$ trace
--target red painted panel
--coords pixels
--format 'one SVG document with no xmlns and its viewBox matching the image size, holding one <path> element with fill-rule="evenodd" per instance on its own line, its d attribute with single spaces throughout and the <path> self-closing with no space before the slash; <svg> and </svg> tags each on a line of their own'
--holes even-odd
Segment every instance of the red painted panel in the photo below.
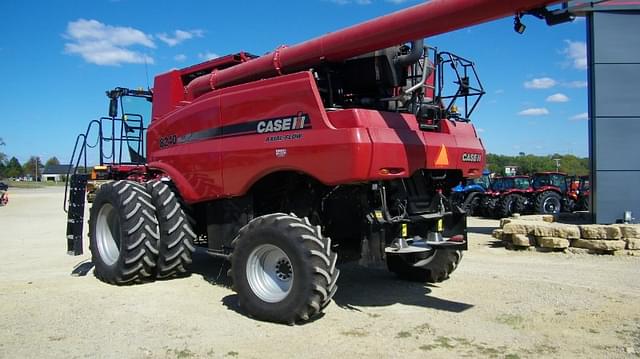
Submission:
<svg viewBox="0 0 640 359">
<path fill-rule="evenodd" d="M 155 77 L 154 84 L 152 115 L 152 120 L 155 120 L 164 116 L 175 109 L 178 103 L 184 99 L 184 88 L 180 76 L 180 72 L 177 70 L 172 70 L 170 71 L 159 75 Z"/>
<path fill-rule="evenodd" d="M 189 141 L 188 135 L 212 128 L 220 128 L 220 97 L 210 97 L 200 101 L 195 105 L 179 108 L 165 117 L 152 122 L 148 130 L 147 153 L 149 158 L 150 166 L 161 169 L 168 173 L 175 172 L 180 173 L 183 179 L 173 178 L 187 202 L 200 201 L 203 197 L 216 198 L 222 194 L 221 144 L 219 139 L 210 139 L 191 142 L 187 144 L 172 143 L 171 139 L 175 137 L 175 142 L 179 142 L 181 138 Z M 161 139 L 169 139 L 169 146 L 162 148 L 160 147 Z M 184 195 L 191 193 L 193 197 Z"/>
<path fill-rule="evenodd" d="M 171 175 L 187 202 L 198 202 L 224 197 L 242 195 L 257 181 L 265 175 L 279 171 L 294 171 L 307 174 L 328 185 L 407 177 L 419 169 L 462 169 L 465 175 L 480 174 L 484 165 L 484 150 L 471 123 L 442 121 L 441 133 L 421 131 L 413 115 L 362 109 L 337 110 L 327 113 L 323 107 L 315 82 L 310 72 L 302 72 L 275 78 L 213 91 L 153 122 L 148 131 L 148 150 L 150 167 L 159 169 Z M 258 133 L 268 127 L 267 120 L 302 119 L 312 126 L 270 133 Z M 462 162 L 463 153 L 476 153 L 482 155 L 482 161 L 475 163 Z M 446 165 L 439 164 L 438 157 L 444 144 L 448 155 Z"/>
<path fill-rule="evenodd" d="M 222 114 L 224 126 L 231 126 L 250 121 L 284 117 L 301 113 L 308 114 L 311 124 L 311 129 L 298 130 L 231 137 L 222 139 L 225 194 L 231 196 L 245 193 L 252 184 L 265 175 L 279 171 L 291 170 L 309 174 L 325 184 L 345 183 L 366 180 L 368 173 L 371 154 L 370 141 L 365 129 L 335 130 L 329 122 L 311 73 L 302 72 L 252 84 L 244 85 L 222 90 Z M 293 135 L 298 139 L 279 141 L 268 141 L 272 137 L 284 134 Z"/>
</svg>

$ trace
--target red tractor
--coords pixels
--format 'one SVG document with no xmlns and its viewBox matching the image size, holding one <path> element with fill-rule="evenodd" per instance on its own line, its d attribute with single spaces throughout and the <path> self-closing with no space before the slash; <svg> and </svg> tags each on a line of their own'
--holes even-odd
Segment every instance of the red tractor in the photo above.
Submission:
<svg viewBox="0 0 640 359">
<path fill-rule="evenodd" d="M 547 214 L 557 214 L 562 211 L 569 212 L 573 210 L 575 206 L 575 200 L 571 194 L 570 190 L 571 186 L 572 178 L 567 176 L 567 174 L 559 172 L 543 172 L 534 174 L 531 178 L 532 190 L 528 199 L 528 206 L 534 213 Z"/>
<path fill-rule="evenodd" d="M 571 200 L 574 205 L 573 208 L 574 211 L 589 211 L 589 201 L 590 191 L 589 180 L 589 176 L 581 176 L 571 181 L 571 184 L 567 195 Z"/>
<path fill-rule="evenodd" d="M 421 38 L 501 17 L 543 7 L 548 1 L 432 1 L 290 47 L 281 47 L 261 57 L 241 52 L 156 76 L 153 91 L 117 88 L 107 93 L 110 100 L 109 116 L 92 122 L 76 142 L 76 168 L 87 168 L 87 138 L 92 130 L 98 132 L 100 163 L 90 174 L 71 175 L 67 235 L 69 253 L 82 254 L 82 218 L 88 181 L 95 189 L 89 222 L 89 242 L 97 278 L 117 286 L 184 274 L 196 245 L 203 245 L 211 255 L 230 260 L 230 275 L 242 310 L 259 319 L 289 323 L 305 321 L 321 312 L 336 292 L 338 253 L 342 260 L 358 259 L 363 263 L 384 263 L 400 277 L 427 282 L 446 280 L 459 263 L 467 243 L 465 212 L 449 203 L 450 189 L 465 178 L 481 176 L 485 161 L 485 150 L 469 118 L 484 92 L 471 62 L 456 55 L 425 47 Z M 128 107 L 136 100 L 152 103 L 151 121 Z M 445 71 L 454 76 L 455 89 L 449 94 L 445 85 Z"/>
<path fill-rule="evenodd" d="M 499 177 L 492 180 L 489 190 L 484 193 L 481 202 L 481 210 L 483 216 L 491 218 L 501 218 L 508 217 L 515 213 L 523 213 L 526 209 L 527 198 L 531 190 L 529 176 L 508 176 L 506 177 Z"/>
</svg>

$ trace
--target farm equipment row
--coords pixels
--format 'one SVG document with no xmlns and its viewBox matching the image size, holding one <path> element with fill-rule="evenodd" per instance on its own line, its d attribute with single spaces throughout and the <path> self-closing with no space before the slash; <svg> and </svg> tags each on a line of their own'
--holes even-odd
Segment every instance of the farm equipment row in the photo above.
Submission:
<svg viewBox="0 0 640 359">
<path fill-rule="evenodd" d="M 502 218 L 510 216 L 515 213 L 557 214 L 563 212 L 584 211 L 589 210 L 589 196 L 590 192 L 588 177 L 582 176 L 577 178 L 560 172 L 542 172 L 529 176 L 510 176 L 490 178 L 486 172 L 481 179 L 470 180 L 465 186 L 460 185 L 453 188 L 455 201 L 470 215 L 477 215 L 492 218 Z"/>
</svg>

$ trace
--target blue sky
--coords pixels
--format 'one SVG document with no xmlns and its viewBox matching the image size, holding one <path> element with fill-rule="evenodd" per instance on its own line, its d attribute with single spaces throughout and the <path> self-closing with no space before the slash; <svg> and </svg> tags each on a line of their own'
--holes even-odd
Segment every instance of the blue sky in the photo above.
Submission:
<svg viewBox="0 0 640 359">
<path fill-rule="evenodd" d="M 242 51 L 263 54 L 283 44 L 293 44 L 419 3 L 411 0 L 363 0 L 199 1 L 176 2 L 136 0 L 54 1 L 7 0 L 0 3 L 0 76 L 3 80 L 0 101 L 3 114 L 0 120 L 0 135 L 6 143 L 0 150 L 24 162 L 32 155 L 48 158 L 55 155 L 63 162 L 69 159 L 76 134 L 84 131 L 89 120 L 105 115 L 108 103 L 103 91 L 118 86 L 133 88 L 147 86 L 146 61 L 151 85 L 155 75 L 173 68 L 185 67 L 214 56 Z M 587 156 L 587 105 L 585 39 L 585 20 L 548 28 L 541 20 L 525 16 L 526 32 L 522 35 L 515 34 L 510 18 L 427 39 L 427 44 L 461 55 L 474 61 L 487 94 L 472 117 L 489 152 L 503 154 L 531 153 L 538 154 L 565 153 Z"/>
</svg>

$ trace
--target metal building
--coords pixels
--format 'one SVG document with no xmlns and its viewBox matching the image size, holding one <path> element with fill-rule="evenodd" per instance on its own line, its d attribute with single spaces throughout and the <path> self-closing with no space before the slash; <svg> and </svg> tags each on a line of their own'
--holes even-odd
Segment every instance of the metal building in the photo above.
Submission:
<svg viewBox="0 0 640 359">
<path fill-rule="evenodd" d="M 589 152 L 591 164 L 591 205 L 595 223 L 611 223 L 625 219 L 625 215 L 640 219 L 640 1 L 607 1 L 585 7 L 577 11 L 587 15 L 587 44 L 589 91 Z"/>
</svg>

